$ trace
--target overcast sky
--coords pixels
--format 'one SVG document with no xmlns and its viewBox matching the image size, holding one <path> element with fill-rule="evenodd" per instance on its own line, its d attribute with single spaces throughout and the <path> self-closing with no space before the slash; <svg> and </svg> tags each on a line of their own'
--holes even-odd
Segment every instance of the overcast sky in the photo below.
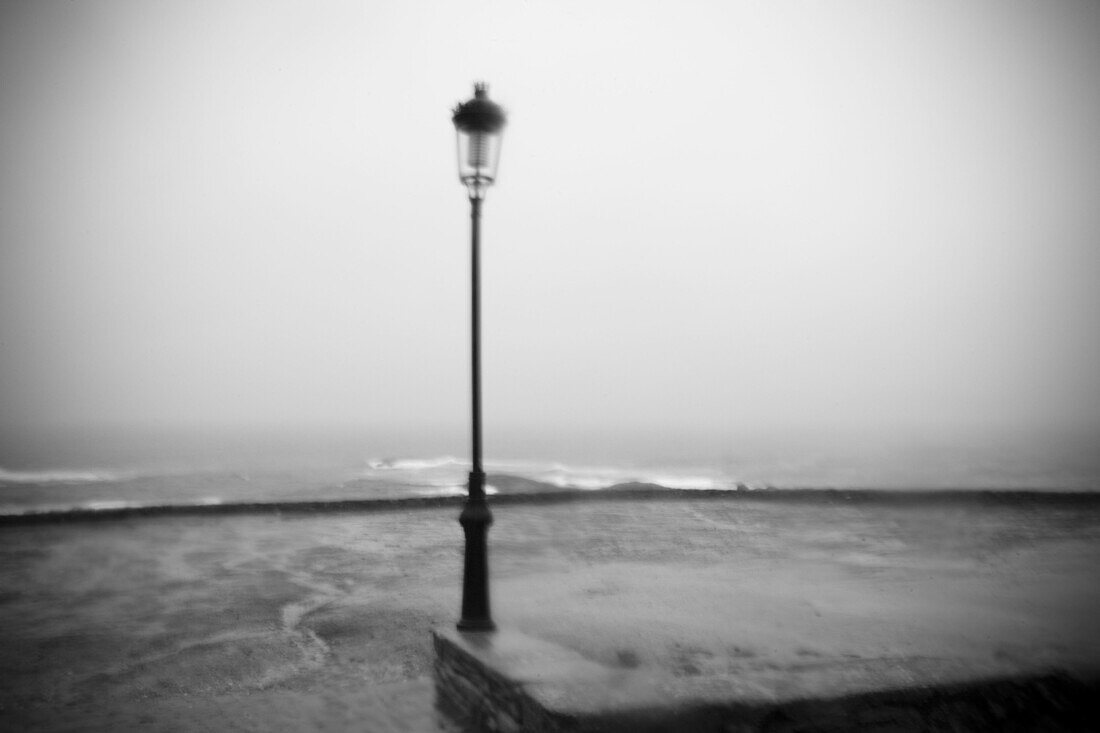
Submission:
<svg viewBox="0 0 1100 733">
<path fill-rule="evenodd" d="M 481 79 L 509 113 L 498 182 L 484 206 L 484 416 L 494 425 L 597 426 L 1046 425 L 1100 420 L 1100 4 L 1093 2 L 467 2 L 7 1 L 0 19 L 0 426 L 60 423 L 462 425 L 468 410 L 468 203 L 456 172 L 451 108 Z"/>
</svg>

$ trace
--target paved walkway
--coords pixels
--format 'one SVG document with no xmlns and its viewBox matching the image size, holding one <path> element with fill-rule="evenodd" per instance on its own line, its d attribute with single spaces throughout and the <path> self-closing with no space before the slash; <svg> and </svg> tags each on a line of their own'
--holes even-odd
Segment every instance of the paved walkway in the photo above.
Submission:
<svg viewBox="0 0 1100 733">
<path fill-rule="evenodd" d="M 1100 585 L 1100 510 L 1095 506 L 897 506 L 755 501 L 738 498 L 499 506 L 490 536 L 494 613 L 500 624 L 576 651 L 607 668 L 653 671 L 701 684 L 879 663 L 893 659 L 928 659 L 1021 671 L 1052 667 L 1081 670 L 1100 668 Z M 0 541 L 0 729 L 44 729 L 427 730 L 432 723 L 430 628 L 452 624 L 458 605 L 462 536 L 452 510 L 426 509 L 366 514 L 139 518 L 117 521 L 3 528 Z"/>
</svg>

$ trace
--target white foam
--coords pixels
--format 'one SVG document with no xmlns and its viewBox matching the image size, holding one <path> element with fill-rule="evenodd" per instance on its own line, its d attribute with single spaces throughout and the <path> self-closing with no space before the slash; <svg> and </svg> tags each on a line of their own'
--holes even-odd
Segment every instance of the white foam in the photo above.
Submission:
<svg viewBox="0 0 1100 733">
<path fill-rule="evenodd" d="M 696 467 L 635 467 L 590 465 L 572 466 L 557 462 L 544 462 L 524 460 L 493 460 L 486 463 L 486 469 L 493 474 L 509 474 L 545 483 L 556 488 L 595 491 L 626 483 L 650 483 L 673 489 L 698 490 L 716 490 L 735 486 L 737 481 L 722 472 Z M 464 472 L 469 469 L 469 462 L 452 456 L 371 461 L 363 476 L 391 481 L 410 487 L 420 487 L 416 494 L 441 496 L 456 495 L 456 486 L 465 490 Z"/>
<path fill-rule="evenodd" d="M 99 471 L 50 470 L 38 471 L 13 471 L 0 467 L 0 481 L 18 483 L 94 483 L 120 480 L 125 477 L 118 473 Z"/>
<path fill-rule="evenodd" d="M 373 459 L 367 462 L 370 470 L 405 470 L 412 471 L 454 466 L 468 465 L 467 461 L 451 456 L 443 456 L 434 458 L 420 459 Z"/>
<path fill-rule="evenodd" d="M 560 488 L 567 488 L 587 490 L 598 490 L 605 489 L 617 483 L 622 483 L 622 481 L 613 480 L 606 477 L 594 476 L 559 474 L 542 477 L 542 479 L 551 484 Z"/>
<path fill-rule="evenodd" d="M 447 486 L 437 486 L 414 489 L 414 493 L 419 496 L 433 497 L 456 496 L 461 496 L 465 495 L 467 490 L 465 485 L 449 485 Z"/>
<path fill-rule="evenodd" d="M 696 475 L 679 475 L 657 474 L 647 478 L 646 482 L 660 485 L 669 488 L 691 490 L 713 490 L 724 488 L 728 482 L 720 481 L 713 477 Z"/>
<path fill-rule="evenodd" d="M 78 511 L 109 511 L 123 509 L 133 509 L 154 506 L 158 506 L 145 503 L 123 500 L 103 499 L 69 504 L 56 503 L 31 505 L 5 504 L 0 504 L 0 516 L 48 514 Z M 207 496 L 188 502 L 183 502 L 179 504 L 168 503 L 160 506 L 216 506 L 224 503 L 224 499 L 216 496 Z"/>
<path fill-rule="evenodd" d="M 559 463 L 513 462 L 493 462 L 490 467 L 495 471 L 506 472 L 543 482 L 561 488 L 592 490 L 604 489 L 616 484 L 637 480 L 637 473 L 631 469 L 600 466 L 569 466 Z"/>
<path fill-rule="evenodd" d="M 140 503 L 121 500 L 98 500 L 81 503 L 78 508 L 94 511 L 107 511 L 120 509 L 135 508 L 142 506 Z"/>
<path fill-rule="evenodd" d="M 468 489 L 466 484 L 454 484 L 445 486 L 437 486 L 415 489 L 413 492 L 419 496 L 466 496 Z M 485 485 L 485 493 L 488 495 L 494 495 L 500 493 L 496 487 L 489 485 Z"/>
</svg>

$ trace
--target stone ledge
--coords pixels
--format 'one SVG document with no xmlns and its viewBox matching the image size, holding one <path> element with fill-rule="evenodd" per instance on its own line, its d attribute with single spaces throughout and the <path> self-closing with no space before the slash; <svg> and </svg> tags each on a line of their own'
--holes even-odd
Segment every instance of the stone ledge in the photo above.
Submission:
<svg viewBox="0 0 1100 733">
<path fill-rule="evenodd" d="M 438 628 L 433 633 L 436 690 L 440 707 L 469 730 L 543 733 L 698 731 L 703 732 L 888 730 L 893 731 L 954 730 L 1100 730 L 1100 677 L 1082 678 L 1055 671 L 1006 677 L 998 668 L 981 668 L 955 660 L 875 660 L 822 666 L 813 670 L 776 670 L 737 677 L 676 677 L 653 670 L 611 668 L 585 658 L 578 652 L 510 630 L 470 633 Z"/>
</svg>

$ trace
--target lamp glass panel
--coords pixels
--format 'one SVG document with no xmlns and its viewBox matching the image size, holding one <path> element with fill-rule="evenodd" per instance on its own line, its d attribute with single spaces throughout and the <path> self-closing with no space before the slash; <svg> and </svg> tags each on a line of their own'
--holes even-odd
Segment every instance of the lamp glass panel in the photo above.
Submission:
<svg viewBox="0 0 1100 733">
<path fill-rule="evenodd" d="M 460 179 L 467 184 L 475 182 L 485 185 L 490 184 L 495 180 L 498 166 L 501 143 L 501 133 L 473 132 L 458 130 L 457 135 L 457 154 Z"/>
</svg>

